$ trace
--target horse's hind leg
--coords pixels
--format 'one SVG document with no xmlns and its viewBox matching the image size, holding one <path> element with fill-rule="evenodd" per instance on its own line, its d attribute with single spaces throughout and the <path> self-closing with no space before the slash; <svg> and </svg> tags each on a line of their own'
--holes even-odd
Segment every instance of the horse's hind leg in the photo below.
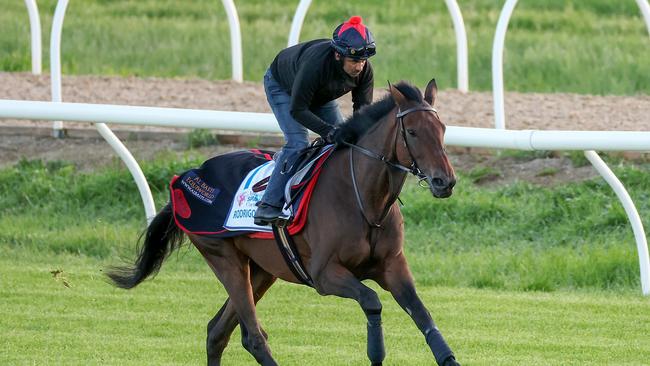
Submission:
<svg viewBox="0 0 650 366">
<path fill-rule="evenodd" d="M 216 366 L 220 365 L 222 355 L 224 350 L 228 343 L 231 334 L 239 323 L 234 309 L 228 298 L 215 317 L 208 323 L 208 333 L 206 345 L 209 366 Z M 251 261 L 250 266 L 251 276 L 250 280 L 252 287 L 255 304 L 262 297 L 268 288 L 274 283 L 276 278 L 263 270 Z M 246 332 L 242 332 L 242 343 L 247 336 Z M 263 335 L 268 339 L 267 334 L 262 330 Z"/>
<path fill-rule="evenodd" d="M 411 317 L 419 329 L 423 334 L 428 345 L 434 355 L 437 363 L 442 366 L 460 366 L 453 353 L 435 324 L 429 312 L 425 307 L 416 292 L 414 282 L 405 258 L 402 254 L 391 259 L 386 265 L 383 278 L 378 279 L 378 283 L 385 289 L 390 292 L 399 304 Z"/>
<path fill-rule="evenodd" d="M 229 299 L 226 299 L 224 304 L 208 324 L 206 345 L 208 366 L 221 366 L 221 357 L 230 339 L 231 334 L 237 325 L 236 314 L 229 304 Z"/>
<path fill-rule="evenodd" d="M 243 345 L 253 356 L 260 365 L 273 366 L 277 365 L 271 354 L 257 318 L 253 293 L 250 280 L 249 258 L 236 249 L 231 240 L 217 240 L 199 237 L 191 235 L 191 240 L 204 257 L 225 288 L 229 296 L 228 304 L 221 315 L 225 315 L 231 305 L 235 311 L 242 328 L 242 334 L 246 334 Z"/>
<path fill-rule="evenodd" d="M 381 365 L 385 356 L 385 351 L 381 319 L 382 305 L 376 292 L 366 286 L 362 283 L 350 272 L 344 267 L 337 265 L 329 265 L 322 270 L 314 280 L 315 287 L 321 295 L 335 295 L 356 300 L 360 305 L 366 316 L 368 321 L 367 328 L 367 354 L 372 366 L 377 366 Z"/>
</svg>

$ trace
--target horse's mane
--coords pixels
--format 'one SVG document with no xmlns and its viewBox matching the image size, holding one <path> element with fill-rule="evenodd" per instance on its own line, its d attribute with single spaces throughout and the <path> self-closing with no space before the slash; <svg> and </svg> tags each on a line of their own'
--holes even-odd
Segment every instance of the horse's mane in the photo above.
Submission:
<svg viewBox="0 0 650 366">
<path fill-rule="evenodd" d="M 389 93 L 381 99 L 369 105 L 362 107 L 359 111 L 355 113 L 340 125 L 344 136 L 352 136 L 355 141 L 362 136 L 368 131 L 383 117 L 395 107 L 395 102 L 390 93 Z M 405 81 L 401 81 L 394 85 L 404 96 L 408 100 L 423 103 L 423 97 L 421 91 L 416 87 Z"/>
</svg>

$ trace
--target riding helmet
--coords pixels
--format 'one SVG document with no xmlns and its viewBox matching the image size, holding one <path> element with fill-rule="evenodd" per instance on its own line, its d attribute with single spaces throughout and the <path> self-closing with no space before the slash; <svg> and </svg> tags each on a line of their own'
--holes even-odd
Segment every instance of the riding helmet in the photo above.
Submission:
<svg viewBox="0 0 650 366">
<path fill-rule="evenodd" d="M 348 21 L 341 24 L 334 30 L 331 43 L 333 48 L 340 54 L 345 57 L 356 59 L 366 59 L 376 54 L 374 37 L 368 28 L 364 25 L 360 16 L 352 16 Z"/>
</svg>

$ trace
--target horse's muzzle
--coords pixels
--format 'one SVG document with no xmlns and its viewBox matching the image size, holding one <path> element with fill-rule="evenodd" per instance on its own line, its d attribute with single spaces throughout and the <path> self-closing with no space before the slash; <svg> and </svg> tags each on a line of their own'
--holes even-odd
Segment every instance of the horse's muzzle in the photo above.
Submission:
<svg viewBox="0 0 650 366">
<path fill-rule="evenodd" d="M 452 175 L 451 177 L 445 176 L 427 177 L 427 180 L 430 190 L 435 198 L 446 198 L 452 195 L 454 187 L 456 183 L 456 177 Z"/>
</svg>

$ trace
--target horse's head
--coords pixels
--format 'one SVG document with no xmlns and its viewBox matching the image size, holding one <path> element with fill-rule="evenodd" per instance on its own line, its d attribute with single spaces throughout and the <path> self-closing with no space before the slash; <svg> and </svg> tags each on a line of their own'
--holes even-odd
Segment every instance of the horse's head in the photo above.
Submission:
<svg viewBox="0 0 650 366">
<path fill-rule="evenodd" d="M 426 87 L 424 99 L 418 98 L 406 97 L 397 87 L 390 85 L 390 92 L 398 108 L 397 119 L 398 127 L 404 143 L 401 155 L 407 155 L 398 160 L 403 161 L 409 160 L 422 179 L 426 181 L 432 194 L 438 198 L 445 198 L 450 196 L 456 181 L 454 170 L 450 163 L 443 145 L 446 126 L 440 120 L 437 112 L 433 107 L 437 91 L 436 79 L 432 79 Z"/>
</svg>

